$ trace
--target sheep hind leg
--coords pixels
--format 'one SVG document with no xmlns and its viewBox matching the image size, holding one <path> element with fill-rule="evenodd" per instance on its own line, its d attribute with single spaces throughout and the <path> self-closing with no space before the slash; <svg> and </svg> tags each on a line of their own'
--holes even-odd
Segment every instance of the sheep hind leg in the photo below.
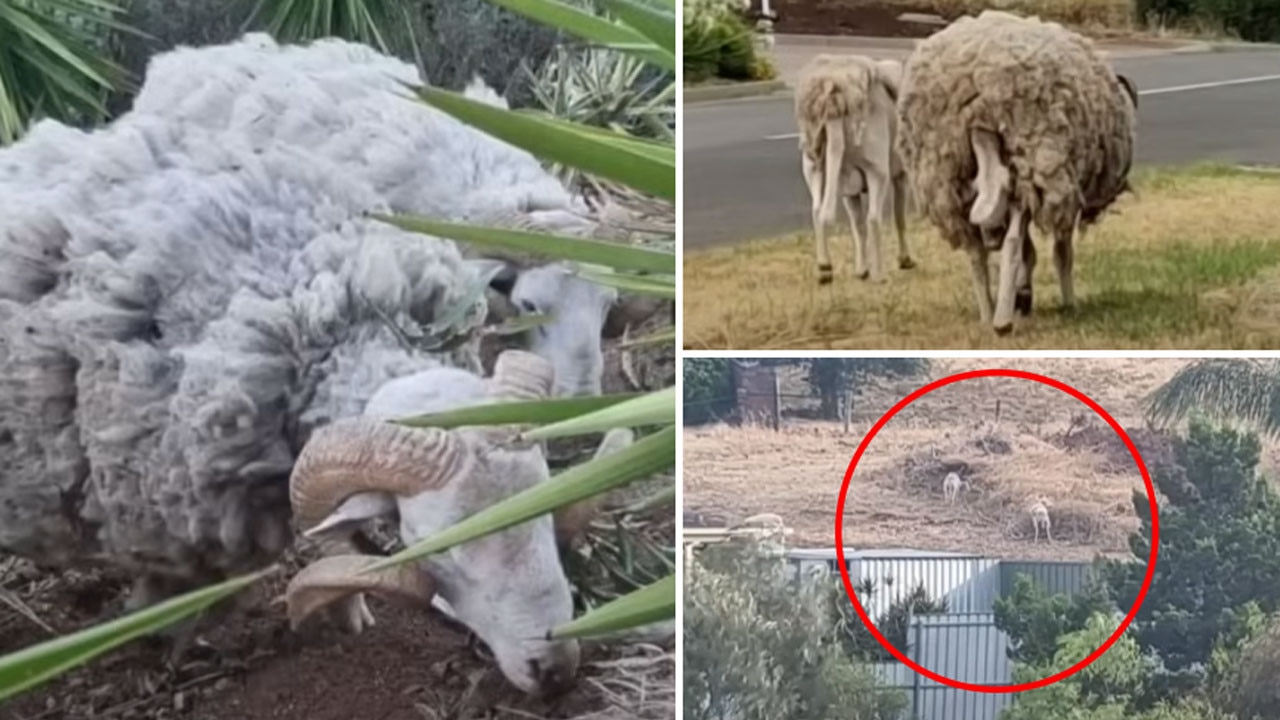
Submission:
<svg viewBox="0 0 1280 720">
<path fill-rule="evenodd" d="M 988 251 L 985 245 L 977 244 L 969 246 L 971 276 L 979 312 L 980 321 L 985 324 L 991 322 L 992 316 L 992 301 L 990 293 L 990 285 L 988 261 Z"/>
<path fill-rule="evenodd" d="M 1023 316 L 1030 316 L 1033 306 L 1033 294 L 1032 283 L 1036 261 L 1036 251 L 1029 232 L 1024 235 L 1023 260 L 1019 273 L 1014 306 L 1016 311 Z"/>
<path fill-rule="evenodd" d="M 1011 176 L 1009 170 L 1001 161 L 999 139 L 994 133 L 984 130 L 970 130 L 970 141 L 979 168 L 973 182 L 977 195 L 970 211 L 969 219 L 972 224 L 982 228 L 993 229 L 1002 223 L 1008 211 Z"/>
<path fill-rule="evenodd" d="M 893 206 L 895 225 L 898 238 L 899 250 L 899 268 L 904 270 L 913 269 L 917 265 L 912 258 L 906 236 L 906 204 L 907 200 L 906 185 L 906 176 L 901 174 L 893 180 Z"/>
<path fill-rule="evenodd" d="M 867 231 L 865 239 L 867 257 L 871 281 L 876 283 L 885 281 L 881 254 L 885 224 L 889 214 L 889 203 L 892 197 L 890 178 L 874 171 L 864 173 L 868 197 L 867 220 Z"/>
<path fill-rule="evenodd" d="M 851 196 L 847 195 L 841 198 L 850 223 L 852 240 L 854 249 L 855 275 L 858 279 L 866 279 L 868 275 L 866 256 L 867 218 L 866 193 Z"/>
<path fill-rule="evenodd" d="M 1074 258 L 1073 243 L 1074 228 L 1067 230 L 1060 229 L 1055 231 L 1054 256 L 1055 269 L 1059 280 L 1061 298 L 1061 302 L 1064 309 L 1070 309 L 1074 307 L 1073 267 Z"/>
<path fill-rule="evenodd" d="M 1028 230 L 1027 214 L 1023 208 L 1017 206 L 1010 214 L 1009 226 L 1001 250 L 1001 260 L 998 278 L 996 305 L 992 324 L 996 333 L 1000 335 L 1008 334 L 1012 329 L 1015 297 L 1018 280 L 1018 274 L 1024 271 L 1023 264 L 1024 243 Z"/>
<path fill-rule="evenodd" d="M 824 180 L 821 167 L 808 156 L 803 154 L 802 159 L 803 174 L 811 196 L 812 204 L 812 218 L 815 240 L 815 257 L 819 285 L 832 283 L 833 272 L 825 229 L 826 223 L 822 213 L 822 197 L 824 189 Z"/>
</svg>

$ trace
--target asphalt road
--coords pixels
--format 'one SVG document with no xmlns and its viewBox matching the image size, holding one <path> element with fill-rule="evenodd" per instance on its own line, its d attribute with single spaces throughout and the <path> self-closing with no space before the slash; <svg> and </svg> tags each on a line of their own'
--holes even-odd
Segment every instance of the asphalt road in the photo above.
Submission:
<svg viewBox="0 0 1280 720">
<path fill-rule="evenodd" d="M 807 229 L 809 225 L 809 198 L 801 176 L 790 94 L 771 97 L 686 105 L 683 110 L 684 195 L 682 224 L 685 248 L 693 250 Z M 1137 82 L 1140 91 L 1137 163 L 1143 164 L 1172 164 L 1199 161 L 1220 161 L 1280 166 L 1280 51 L 1243 51 L 1191 54 L 1173 54 L 1115 59 L 1114 65 Z"/>
</svg>

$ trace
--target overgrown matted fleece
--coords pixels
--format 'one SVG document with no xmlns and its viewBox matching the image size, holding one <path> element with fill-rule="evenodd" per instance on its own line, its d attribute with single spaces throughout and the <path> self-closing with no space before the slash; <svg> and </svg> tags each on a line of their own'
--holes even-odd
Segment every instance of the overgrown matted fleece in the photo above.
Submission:
<svg viewBox="0 0 1280 720">
<path fill-rule="evenodd" d="M 971 182 L 978 171 L 970 139 L 970 130 L 986 130 L 998 135 L 1012 178 L 1012 192 L 1042 231 L 1070 230 L 1080 214 L 1084 224 L 1094 221 L 1126 188 L 1136 134 L 1136 116 L 1117 77 L 1089 39 L 1058 24 L 998 11 L 985 11 L 976 18 L 964 17 L 920 43 L 905 65 L 898 106 L 900 125 L 897 144 L 923 212 L 954 247 L 982 243 L 979 229 L 968 222 L 968 212 L 977 194 Z"/>
<path fill-rule="evenodd" d="M 230 45 L 180 49 L 154 58 L 134 108 L 108 127 L 86 132 L 44 120 L 18 144 L 0 151 L 0 397 L 0 548 L 54 565 L 88 554 L 189 575 L 253 563 L 280 550 L 287 541 L 285 479 L 299 443 L 317 423 L 357 413 L 380 382 L 436 364 L 474 365 L 474 348 L 466 345 L 450 354 L 409 352 L 389 326 L 427 326 L 445 308 L 465 302 L 473 275 L 455 244 L 403 232 L 361 216 L 377 210 L 581 234 L 593 231 L 588 209 L 532 157 L 411 99 L 403 84 L 419 82 L 413 67 L 360 45 L 330 39 L 307 46 L 278 46 L 266 35 L 251 34 Z M 503 101 L 479 84 L 467 93 L 497 105 Z"/>
</svg>

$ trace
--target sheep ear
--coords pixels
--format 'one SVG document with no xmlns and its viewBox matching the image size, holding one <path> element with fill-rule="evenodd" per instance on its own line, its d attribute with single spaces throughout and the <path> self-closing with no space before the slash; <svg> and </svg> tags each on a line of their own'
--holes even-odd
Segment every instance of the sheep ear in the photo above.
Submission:
<svg viewBox="0 0 1280 720">
<path fill-rule="evenodd" d="M 1125 75 L 1117 73 L 1116 77 L 1124 90 L 1128 95 L 1132 103 L 1135 110 L 1138 108 L 1138 91 L 1136 85 L 1132 79 Z"/>
<path fill-rule="evenodd" d="M 611 306 L 606 317 L 602 332 L 603 337 L 610 339 L 620 337 L 628 327 L 636 327 L 651 317 L 658 309 L 662 301 L 657 298 L 642 296 L 622 296 Z"/>
<path fill-rule="evenodd" d="M 312 537 L 320 535 L 338 535 L 350 533 L 363 522 L 395 512 L 397 508 L 394 498 L 387 493 L 375 492 L 362 492 L 351 496 L 319 523 L 305 532 L 303 536 Z"/>
</svg>

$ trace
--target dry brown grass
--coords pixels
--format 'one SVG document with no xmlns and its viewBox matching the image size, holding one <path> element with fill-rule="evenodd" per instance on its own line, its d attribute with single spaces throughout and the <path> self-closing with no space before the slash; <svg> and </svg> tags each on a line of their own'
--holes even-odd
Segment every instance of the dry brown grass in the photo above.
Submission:
<svg viewBox="0 0 1280 720">
<path fill-rule="evenodd" d="M 1138 526 L 1130 502 L 1132 489 L 1143 487 L 1139 473 L 1119 438 L 1076 400 L 1052 388 L 1013 378 L 987 378 L 957 383 L 930 393 L 898 414 L 873 440 L 857 469 L 846 504 L 844 540 L 852 547 L 900 547 L 977 553 L 1004 558 L 1089 560 L 1096 553 L 1125 556 L 1127 534 Z M 1001 367 L 1040 373 L 1074 386 L 1103 406 L 1133 437 L 1150 468 L 1167 459 L 1168 445 L 1144 427 L 1141 400 L 1188 361 L 1180 359 L 1083 359 L 994 358 L 933 360 L 928 377 L 882 382 L 861 392 L 850 432 L 835 423 L 790 420 L 779 433 L 760 427 L 736 428 L 720 425 L 688 429 L 683 433 L 684 510 L 722 516 L 729 524 L 756 513 L 775 512 L 797 532 L 792 543 L 800 547 L 831 547 L 834 512 L 844 471 L 868 428 L 904 396 L 933 379 L 968 370 Z M 1039 494 L 1048 497 L 1055 544 L 1033 543 L 1025 504 Z M 960 504 L 947 506 L 941 490 L 942 478 L 954 470 L 971 483 Z M 1264 470 L 1274 475 L 1280 455 L 1275 442 L 1264 443 Z M 783 373 L 784 392 L 797 392 L 795 374 Z M 990 429 L 997 401 L 1001 410 L 999 425 Z"/>
<path fill-rule="evenodd" d="M 684 255 L 684 345 L 691 349 L 890 348 L 1104 349 L 1149 348 L 1280 349 L 1280 175 L 1201 166 L 1174 170 L 1147 170 L 1136 173 L 1137 196 L 1127 197 L 1077 245 L 1076 278 L 1078 305 L 1073 313 L 1060 311 L 1050 246 L 1037 237 L 1036 312 L 1020 322 L 1011 337 L 999 338 L 977 320 L 966 258 L 917 220 L 908 231 L 920 265 L 913 271 L 891 271 L 885 285 L 875 286 L 852 278 L 852 249 L 847 234 L 837 241 L 835 283 L 824 287 L 816 285 L 809 232 Z M 885 244 L 892 258 L 892 239 Z"/>
</svg>

